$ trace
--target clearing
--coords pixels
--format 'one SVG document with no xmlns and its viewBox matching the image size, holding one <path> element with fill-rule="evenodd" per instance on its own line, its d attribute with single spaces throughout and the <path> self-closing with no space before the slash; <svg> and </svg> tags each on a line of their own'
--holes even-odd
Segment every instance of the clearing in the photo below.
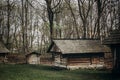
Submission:
<svg viewBox="0 0 120 80">
<path fill-rule="evenodd" d="M 88 70 L 84 69 L 74 70 L 57 70 L 54 68 L 50 66 L 39 65 L 35 65 L 21 64 L 0 64 L 0 80 L 120 80 L 120 77 L 114 76 L 109 72 L 111 71 L 99 70 Z"/>
</svg>

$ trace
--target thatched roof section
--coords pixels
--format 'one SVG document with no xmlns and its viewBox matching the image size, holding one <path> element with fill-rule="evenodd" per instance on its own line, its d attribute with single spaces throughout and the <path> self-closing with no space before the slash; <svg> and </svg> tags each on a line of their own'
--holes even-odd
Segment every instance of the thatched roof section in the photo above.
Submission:
<svg viewBox="0 0 120 80">
<path fill-rule="evenodd" d="M 107 52 L 111 52 L 110 48 L 104 45 L 101 45 L 101 44 L 100 40 L 53 40 L 53 44 L 55 44 L 61 52 L 63 54 L 78 53 L 96 53 Z M 50 51 L 51 50 L 53 46 L 52 44 Z"/>
<path fill-rule="evenodd" d="M 1 41 L 0 42 L 0 53 L 9 53 L 9 51 Z"/>
<path fill-rule="evenodd" d="M 103 44 L 120 44 L 120 30 L 114 30 L 110 32 L 109 36 L 102 41 Z"/>
</svg>

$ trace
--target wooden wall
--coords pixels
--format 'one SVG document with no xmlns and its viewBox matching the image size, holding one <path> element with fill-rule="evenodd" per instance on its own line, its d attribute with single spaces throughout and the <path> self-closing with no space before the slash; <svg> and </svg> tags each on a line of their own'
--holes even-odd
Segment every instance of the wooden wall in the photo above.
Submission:
<svg viewBox="0 0 120 80">
<path fill-rule="evenodd" d="M 113 67 L 113 58 L 112 53 L 105 53 L 105 67 L 108 69 L 112 69 Z"/>
<path fill-rule="evenodd" d="M 97 55 L 98 56 L 94 55 L 96 56 L 93 55 L 91 56 L 87 56 L 81 57 L 79 54 L 79 56 L 77 55 L 73 56 L 75 55 L 69 56 L 71 55 L 67 56 L 63 56 L 62 54 L 55 54 L 55 62 L 54 60 L 55 66 L 70 68 L 74 67 L 75 68 L 95 68 L 100 67 L 98 68 L 103 67 L 104 67 L 104 56 L 99 55 L 101 56 Z"/>
<path fill-rule="evenodd" d="M 39 56 L 35 54 L 32 54 L 28 56 L 27 59 L 27 63 L 30 64 L 40 64 L 40 56 Z"/>
<path fill-rule="evenodd" d="M 68 66 L 76 66 L 76 68 L 103 68 L 104 66 L 104 58 L 102 57 L 91 57 L 89 58 L 68 58 Z"/>
<path fill-rule="evenodd" d="M 60 54 L 55 54 L 54 65 L 59 67 L 63 67 L 66 68 L 67 64 L 67 58 L 63 58 L 61 54 L 59 53 Z"/>
<path fill-rule="evenodd" d="M 84 65 L 87 64 L 85 65 L 90 64 L 91 60 L 90 62 L 90 58 L 68 58 L 68 65 L 76 66 L 79 65 Z"/>
</svg>

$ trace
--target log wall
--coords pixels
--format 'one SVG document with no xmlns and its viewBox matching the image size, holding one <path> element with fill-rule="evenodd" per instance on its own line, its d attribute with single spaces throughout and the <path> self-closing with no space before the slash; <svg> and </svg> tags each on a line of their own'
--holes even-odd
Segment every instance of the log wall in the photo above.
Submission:
<svg viewBox="0 0 120 80">
<path fill-rule="evenodd" d="M 56 54 L 55 57 L 55 61 L 54 62 L 55 66 L 64 67 L 69 68 L 67 69 L 74 68 L 103 68 L 104 66 L 104 57 L 98 56 L 87 57 L 87 56 L 82 58 L 81 56 L 79 57 L 80 56 L 74 57 L 76 56 L 70 57 L 62 57 L 62 55 L 58 54 Z"/>
</svg>

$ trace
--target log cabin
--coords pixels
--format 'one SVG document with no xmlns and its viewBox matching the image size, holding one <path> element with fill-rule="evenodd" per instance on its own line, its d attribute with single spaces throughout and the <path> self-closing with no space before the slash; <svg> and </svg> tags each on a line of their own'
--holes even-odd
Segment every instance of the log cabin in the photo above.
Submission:
<svg viewBox="0 0 120 80">
<path fill-rule="evenodd" d="M 118 29 L 114 30 L 113 30 L 109 33 L 108 37 L 105 38 L 102 42 L 102 44 L 106 45 L 110 47 L 113 55 L 113 72 L 116 73 L 120 73 L 120 30 Z"/>
<path fill-rule="evenodd" d="M 103 68 L 105 67 L 104 58 L 104 53 L 108 53 L 111 52 L 110 48 L 104 45 L 101 45 L 101 41 L 99 40 L 88 40 L 90 39 L 86 40 L 68 40 L 60 39 L 58 40 L 53 40 L 51 44 L 48 49 L 48 52 L 53 54 L 54 58 L 54 66 L 59 67 L 61 67 L 69 69 L 87 68 Z"/>
<path fill-rule="evenodd" d="M 27 54 L 26 55 L 26 62 L 29 64 L 40 64 L 40 55 L 42 55 L 38 52 L 35 51 L 31 52 Z"/>
<path fill-rule="evenodd" d="M 7 62 L 7 57 L 6 57 L 9 53 L 10 52 L 0 40 L 0 63 L 4 63 Z"/>
</svg>

